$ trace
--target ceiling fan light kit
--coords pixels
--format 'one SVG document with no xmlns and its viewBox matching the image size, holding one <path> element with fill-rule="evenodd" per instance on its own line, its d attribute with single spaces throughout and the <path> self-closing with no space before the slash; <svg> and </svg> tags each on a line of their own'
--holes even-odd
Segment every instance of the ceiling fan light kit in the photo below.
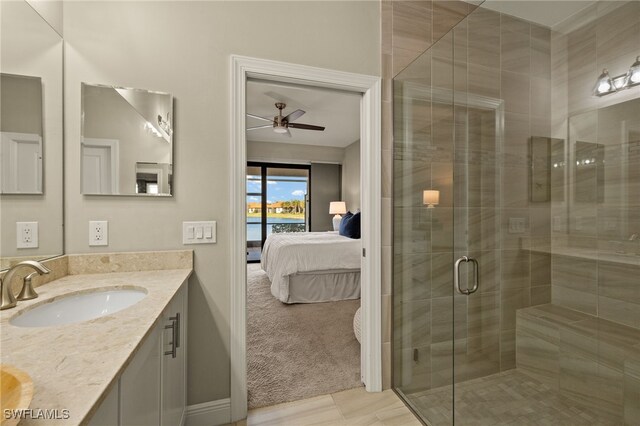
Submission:
<svg viewBox="0 0 640 426">
<path fill-rule="evenodd" d="M 324 126 L 320 126 L 300 123 L 292 123 L 306 113 L 305 111 L 298 109 L 294 111 L 286 116 L 282 116 L 282 111 L 286 108 L 286 104 L 282 102 L 277 102 L 275 105 L 278 110 L 278 115 L 271 119 L 256 115 L 247 113 L 247 116 L 259 120 L 270 122 L 272 124 L 250 127 L 245 130 L 254 130 L 272 127 L 275 133 L 285 134 L 291 138 L 290 128 L 306 130 L 322 131 L 326 130 Z"/>
</svg>

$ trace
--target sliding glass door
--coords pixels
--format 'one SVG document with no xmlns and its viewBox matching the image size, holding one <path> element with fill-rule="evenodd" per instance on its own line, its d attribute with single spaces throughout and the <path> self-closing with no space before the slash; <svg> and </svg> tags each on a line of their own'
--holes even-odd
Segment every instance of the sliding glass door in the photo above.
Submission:
<svg viewBox="0 0 640 426">
<path fill-rule="evenodd" d="M 296 165 L 248 162 L 247 170 L 247 262 L 259 262 L 261 250 L 268 235 L 272 233 L 295 232 L 305 232 L 309 230 L 310 223 L 309 210 L 310 203 L 309 194 L 310 165 Z"/>
</svg>

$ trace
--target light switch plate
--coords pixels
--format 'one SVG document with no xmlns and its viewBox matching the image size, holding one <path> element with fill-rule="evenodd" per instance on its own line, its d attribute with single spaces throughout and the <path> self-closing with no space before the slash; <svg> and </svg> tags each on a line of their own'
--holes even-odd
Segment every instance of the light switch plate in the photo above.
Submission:
<svg viewBox="0 0 640 426">
<path fill-rule="evenodd" d="M 38 222 L 16 222 L 17 227 L 16 228 L 16 246 L 18 249 L 27 248 L 38 248 L 39 245 L 38 240 Z"/>
<path fill-rule="evenodd" d="M 89 221 L 89 246 L 108 246 L 108 221 Z"/>
<path fill-rule="evenodd" d="M 195 222 L 183 222 L 183 245 L 198 244 L 211 244 L 216 243 L 217 238 L 216 225 L 216 221 L 199 221 Z"/>
</svg>

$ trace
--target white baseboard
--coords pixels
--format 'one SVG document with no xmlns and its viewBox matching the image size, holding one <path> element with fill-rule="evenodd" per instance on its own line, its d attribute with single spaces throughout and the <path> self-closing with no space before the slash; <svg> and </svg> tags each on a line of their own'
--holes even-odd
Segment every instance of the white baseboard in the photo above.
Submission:
<svg viewBox="0 0 640 426">
<path fill-rule="evenodd" d="M 188 406 L 186 410 L 186 426 L 215 426 L 230 423 L 231 419 L 230 399 L 228 398 Z"/>
</svg>

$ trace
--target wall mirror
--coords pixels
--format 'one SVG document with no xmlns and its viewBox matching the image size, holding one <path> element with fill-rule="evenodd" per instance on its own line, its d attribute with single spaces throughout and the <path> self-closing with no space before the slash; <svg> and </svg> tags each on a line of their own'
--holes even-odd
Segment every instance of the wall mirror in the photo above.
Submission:
<svg viewBox="0 0 640 426">
<path fill-rule="evenodd" d="M 63 39 L 27 1 L 1 1 L 0 4 L 0 203 L 0 271 L 22 260 L 41 260 L 63 254 Z M 25 236 L 25 226 L 30 230 Z"/>
<path fill-rule="evenodd" d="M 631 236 L 639 232 L 640 224 L 640 99 L 634 99 L 602 108 L 577 114 L 571 117 L 569 123 L 569 136 L 571 141 L 572 199 L 569 213 L 573 221 L 572 232 L 597 234 L 602 239 L 628 241 Z"/>
<path fill-rule="evenodd" d="M 549 202 L 552 198 L 552 192 L 558 184 L 563 185 L 563 171 L 564 165 L 562 161 L 564 153 L 564 140 L 561 139 L 537 136 L 531 136 L 529 142 L 530 178 L 529 176 L 530 188 L 529 193 L 531 202 Z M 561 200 L 557 195 L 553 198 L 556 202 Z"/>
<path fill-rule="evenodd" d="M 82 194 L 89 195 L 166 196 L 172 195 L 173 162 L 173 100 L 170 94 L 144 90 L 82 83 L 82 121 L 81 172 Z"/>
</svg>

